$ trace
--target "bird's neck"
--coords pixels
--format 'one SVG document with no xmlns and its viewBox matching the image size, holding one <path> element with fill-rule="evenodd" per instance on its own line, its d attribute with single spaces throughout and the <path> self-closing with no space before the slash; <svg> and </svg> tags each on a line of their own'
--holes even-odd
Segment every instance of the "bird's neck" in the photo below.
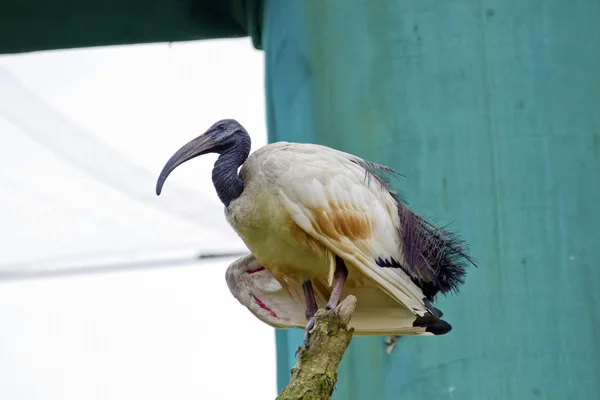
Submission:
<svg viewBox="0 0 600 400">
<path fill-rule="evenodd" d="M 212 180 L 219 198 L 224 205 L 228 207 L 230 203 L 242 194 L 244 187 L 244 182 L 238 173 L 238 169 L 245 161 L 249 154 L 251 145 L 250 138 L 247 134 L 245 135 L 240 135 L 237 141 L 223 151 L 215 163 L 212 173 Z"/>
</svg>

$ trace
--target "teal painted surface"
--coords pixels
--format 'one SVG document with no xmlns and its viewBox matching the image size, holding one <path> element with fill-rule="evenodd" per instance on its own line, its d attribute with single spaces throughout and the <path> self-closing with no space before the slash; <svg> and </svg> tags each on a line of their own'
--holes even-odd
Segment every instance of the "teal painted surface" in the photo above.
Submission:
<svg viewBox="0 0 600 400">
<path fill-rule="evenodd" d="M 341 368 L 335 399 L 593 399 L 600 393 L 600 290 L 600 206 L 600 2 L 596 0 L 565 1 L 499 0 L 414 0 L 349 2 L 340 0 L 294 2 L 267 0 L 263 42 L 266 60 L 269 139 L 322 143 L 391 166 L 407 176 L 396 184 L 416 211 L 452 224 L 469 243 L 481 267 L 471 271 L 460 295 L 439 299 L 437 303 L 455 328 L 448 336 L 434 338 L 401 338 L 391 357 L 384 354 L 383 338 L 355 338 Z M 302 334 L 298 330 L 277 332 L 279 386 L 286 384 Z"/>
</svg>

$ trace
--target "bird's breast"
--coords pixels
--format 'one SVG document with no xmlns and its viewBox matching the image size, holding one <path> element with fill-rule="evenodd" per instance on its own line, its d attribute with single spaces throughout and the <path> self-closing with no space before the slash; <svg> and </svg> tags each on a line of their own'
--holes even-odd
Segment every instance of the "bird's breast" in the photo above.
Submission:
<svg viewBox="0 0 600 400">
<path fill-rule="evenodd" d="M 259 190 L 255 187 L 248 185 L 241 196 L 235 200 L 227 207 L 225 212 L 227 220 L 259 262 L 275 276 L 298 282 L 319 276 L 328 277 L 331 261 L 331 254 L 324 246 L 310 237 L 293 222 L 276 198 L 267 194 L 265 190 Z"/>
</svg>

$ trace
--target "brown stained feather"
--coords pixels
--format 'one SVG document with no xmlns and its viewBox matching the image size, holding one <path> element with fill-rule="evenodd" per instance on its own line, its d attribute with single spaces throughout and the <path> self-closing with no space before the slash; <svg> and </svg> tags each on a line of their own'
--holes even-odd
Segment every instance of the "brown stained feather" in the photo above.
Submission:
<svg viewBox="0 0 600 400">
<path fill-rule="evenodd" d="M 340 206 L 334 203 L 329 203 L 329 209 L 319 208 L 309 208 L 314 229 L 320 234 L 329 238 L 337 242 L 340 249 L 344 249 L 344 242 L 343 238 L 353 241 L 369 238 L 372 232 L 371 221 L 364 216 L 351 209 L 338 207 Z M 334 280 L 335 263 L 331 263 L 328 278 L 329 284 L 332 285 Z M 350 275 L 345 285 L 352 286 L 356 284 Z"/>
<path fill-rule="evenodd" d="M 370 220 L 363 215 L 351 209 L 343 208 L 334 203 L 329 203 L 329 209 L 317 208 L 309 209 L 317 231 L 323 235 L 329 237 L 334 240 L 339 241 L 343 237 L 353 241 L 369 238 L 372 232 L 372 225 Z"/>
<path fill-rule="evenodd" d="M 367 239 L 371 233 L 371 225 L 369 220 L 359 216 L 351 210 L 335 207 L 331 207 L 330 211 L 334 216 L 334 220 L 330 219 L 328 214 L 322 209 L 311 209 L 309 210 L 313 218 L 315 230 L 321 234 L 326 235 L 337 241 L 342 248 L 344 244 L 340 242 L 340 237 L 346 237 L 351 240 Z M 309 247 L 319 258 L 330 261 L 330 269 L 327 275 L 329 283 L 332 283 L 335 266 L 334 257 L 330 250 L 325 247 L 322 243 L 308 234 L 301 228 L 290 218 L 288 222 L 288 228 L 293 237 L 297 240 L 299 244 Z M 364 279 L 353 270 L 352 266 L 347 266 L 350 272 L 345 286 L 352 287 L 357 287 L 365 284 Z M 279 279 L 276 277 L 279 282 L 283 277 Z"/>
</svg>

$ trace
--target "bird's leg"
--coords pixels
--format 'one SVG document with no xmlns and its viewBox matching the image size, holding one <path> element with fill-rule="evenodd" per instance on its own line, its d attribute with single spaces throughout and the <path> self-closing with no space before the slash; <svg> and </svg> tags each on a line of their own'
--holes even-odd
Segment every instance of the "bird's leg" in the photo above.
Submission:
<svg viewBox="0 0 600 400">
<path fill-rule="evenodd" d="M 304 293 L 306 304 L 306 316 L 307 320 L 312 319 L 315 315 L 318 308 L 314 294 L 311 280 L 306 280 L 302 285 Z"/>
<path fill-rule="evenodd" d="M 336 256 L 336 268 L 334 274 L 334 283 L 330 297 L 329 301 L 326 306 L 326 309 L 331 311 L 335 314 L 337 314 L 337 306 L 339 302 L 342 290 L 348 276 L 348 270 L 344 262 L 340 257 Z"/>
<path fill-rule="evenodd" d="M 314 328 L 315 324 L 315 315 L 318 308 L 311 282 L 310 280 L 306 280 L 302 285 L 306 303 L 306 317 L 308 322 L 305 329 L 304 334 L 304 347 L 308 347 L 309 340 L 310 336 L 310 331 Z"/>
</svg>

